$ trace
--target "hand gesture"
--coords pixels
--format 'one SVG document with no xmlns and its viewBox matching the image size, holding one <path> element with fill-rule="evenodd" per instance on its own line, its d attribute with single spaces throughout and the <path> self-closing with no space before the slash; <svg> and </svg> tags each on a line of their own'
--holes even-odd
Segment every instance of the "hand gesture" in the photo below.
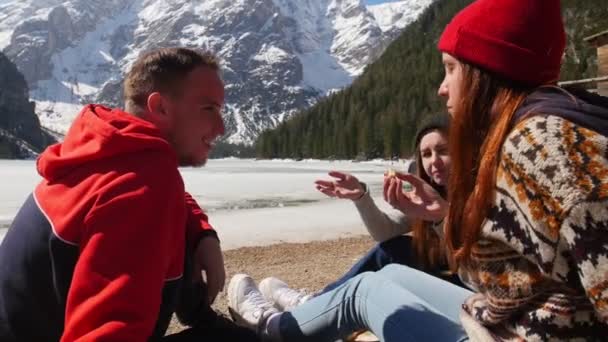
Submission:
<svg viewBox="0 0 608 342">
<path fill-rule="evenodd" d="M 447 201 L 441 197 L 433 187 L 417 176 L 413 174 L 405 174 L 396 172 L 391 176 L 385 176 L 384 183 L 384 198 L 390 205 L 406 214 L 410 217 L 435 222 L 439 221 L 446 216 L 449 205 Z M 411 184 L 412 190 L 407 192 L 403 191 L 403 181 Z"/>
<path fill-rule="evenodd" d="M 365 194 L 365 189 L 356 177 L 350 174 L 336 171 L 332 171 L 327 174 L 336 180 L 319 180 L 315 181 L 316 189 L 321 192 L 330 197 L 334 197 L 355 200 L 360 198 Z"/>
</svg>

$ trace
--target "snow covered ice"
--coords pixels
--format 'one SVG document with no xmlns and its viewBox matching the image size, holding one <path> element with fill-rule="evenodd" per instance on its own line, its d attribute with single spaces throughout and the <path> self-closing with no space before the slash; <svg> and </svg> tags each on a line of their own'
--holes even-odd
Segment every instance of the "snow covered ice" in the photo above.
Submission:
<svg viewBox="0 0 608 342">
<path fill-rule="evenodd" d="M 373 161 L 364 162 L 307 160 L 297 162 L 290 160 L 270 160 L 262 161 L 235 159 L 209 160 L 207 167 L 181 169 L 187 190 L 193 195 L 208 214 L 212 225 L 218 230 L 224 250 L 246 246 L 257 246 L 283 242 L 303 242 L 367 234 L 353 203 L 347 200 L 331 199 L 315 190 L 314 181 L 320 178 L 328 178 L 327 171 L 338 170 L 351 172 L 368 185 L 378 205 L 385 210 L 393 210 L 381 199 L 382 175 L 390 166 L 403 171 L 406 167 L 405 162 Z M 0 160 L 0 177 L 3 181 L 3 190 L 0 194 L 0 238 L 4 237 L 7 228 L 23 202 L 40 179 L 35 170 L 35 161 Z"/>
</svg>

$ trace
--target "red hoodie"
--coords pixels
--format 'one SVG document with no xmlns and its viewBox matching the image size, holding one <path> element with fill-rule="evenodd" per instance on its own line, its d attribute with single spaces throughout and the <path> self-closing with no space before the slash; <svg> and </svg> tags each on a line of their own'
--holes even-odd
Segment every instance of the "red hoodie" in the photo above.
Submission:
<svg viewBox="0 0 608 342">
<path fill-rule="evenodd" d="M 43 179 L 18 214 L 0 249 L 0 258 L 6 270 L 0 273 L 0 312 L 5 312 L 9 330 L 6 334 L 21 340 L 32 338 L 56 339 L 61 335 L 61 341 L 91 340 L 100 341 L 144 341 L 154 336 L 162 336 L 173 311 L 178 286 L 182 276 L 187 238 L 192 248 L 203 234 L 213 232 L 205 215 L 192 198 L 185 192 L 175 153 L 159 131 L 151 123 L 116 109 L 112 110 L 98 105 L 89 105 L 78 115 L 62 143 L 51 146 L 38 159 L 37 168 Z M 21 314 L 30 305 L 38 306 L 40 313 Z M 57 299 L 36 303 L 34 299 L 47 296 Z M 35 323 L 49 320 L 58 324 Z M 42 332 L 34 334 L 31 330 L 39 328 Z M 63 319 L 54 316 L 63 314 Z"/>
</svg>

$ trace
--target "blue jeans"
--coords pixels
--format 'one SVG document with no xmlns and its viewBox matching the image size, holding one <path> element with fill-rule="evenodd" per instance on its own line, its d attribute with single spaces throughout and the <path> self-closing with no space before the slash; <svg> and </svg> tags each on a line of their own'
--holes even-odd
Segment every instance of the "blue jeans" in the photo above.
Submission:
<svg viewBox="0 0 608 342">
<path fill-rule="evenodd" d="M 365 255 L 347 272 L 340 278 L 334 282 L 326 286 L 320 293 L 324 293 L 332 290 L 359 274 L 370 271 L 377 271 L 390 264 L 394 263 L 403 265 L 420 270 L 420 266 L 416 259 L 413 246 L 412 237 L 403 235 L 396 237 L 378 244 Z M 443 273 L 441 272 L 448 269 L 448 265 L 442 265 L 434 269 L 423 270 L 423 271 L 459 286 L 464 287 L 457 275 Z"/>
<path fill-rule="evenodd" d="M 280 330 L 283 341 L 334 341 L 358 330 L 369 329 L 382 341 L 466 341 L 467 337 L 459 322 L 459 311 L 466 297 L 470 296 L 472 292 L 425 273 L 403 265 L 391 264 L 376 272 L 366 272 L 352 278 L 335 289 L 318 296 L 288 312 L 283 313 L 280 318 Z"/>
</svg>

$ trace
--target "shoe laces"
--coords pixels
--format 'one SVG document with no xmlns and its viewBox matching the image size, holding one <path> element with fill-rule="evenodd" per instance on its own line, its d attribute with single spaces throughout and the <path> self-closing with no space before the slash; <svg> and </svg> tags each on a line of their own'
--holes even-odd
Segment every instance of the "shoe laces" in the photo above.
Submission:
<svg viewBox="0 0 608 342">
<path fill-rule="evenodd" d="M 307 291 L 303 289 L 297 290 L 292 289 L 288 287 L 281 287 L 276 290 L 276 295 L 277 301 L 284 305 L 286 309 L 299 305 L 303 299 L 307 296 Z"/>
<path fill-rule="evenodd" d="M 256 319 L 261 317 L 264 313 L 272 310 L 273 308 L 272 304 L 264 298 L 262 294 L 256 291 L 249 292 L 245 296 L 245 302 L 248 303 L 252 310 L 252 314 Z"/>
</svg>

